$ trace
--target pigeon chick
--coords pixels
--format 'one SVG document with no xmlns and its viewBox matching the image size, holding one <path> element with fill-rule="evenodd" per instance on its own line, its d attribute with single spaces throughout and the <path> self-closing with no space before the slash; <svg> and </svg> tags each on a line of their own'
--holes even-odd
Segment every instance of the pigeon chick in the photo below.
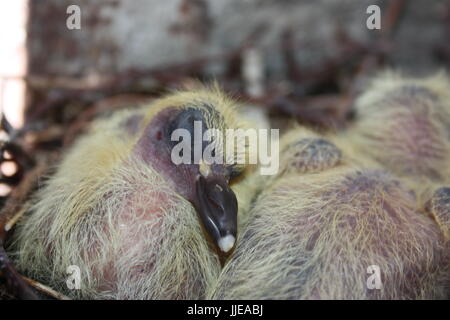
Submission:
<svg viewBox="0 0 450 320">
<path fill-rule="evenodd" d="M 237 203 L 235 194 L 229 185 L 231 178 L 238 176 L 246 169 L 244 165 L 230 162 L 208 163 L 201 160 L 197 163 L 174 163 L 172 153 L 181 139 L 174 141 L 173 136 L 177 129 L 182 129 L 193 137 L 188 149 L 178 150 L 178 156 L 195 156 L 211 146 L 201 138 L 207 129 L 216 129 L 222 134 L 225 130 L 245 127 L 245 123 L 238 119 L 233 102 L 216 88 L 201 88 L 196 90 L 173 93 L 139 109 L 119 111 L 106 118 L 94 122 L 89 133 L 79 139 L 63 159 L 55 173 L 29 204 L 30 209 L 15 231 L 10 251 L 15 253 L 17 268 L 29 276 L 75 298 L 118 299 L 196 299 L 204 297 L 205 287 L 218 276 L 221 267 L 216 249 L 226 254 L 233 248 L 237 232 Z M 69 289 L 67 283 L 69 277 L 68 270 L 79 270 L 79 288 Z M 223 157 L 220 146 L 215 143 L 215 157 Z M 200 136 L 195 135 L 200 127 Z"/>
<path fill-rule="evenodd" d="M 342 139 L 353 145 L 361 154 L 376 161 L 380 165 L 400 177 L 406 178 L 406 182 L 418 191 L 422 190 L 427 198 L 437 185 L 450 185 L 450 82 L 444 74 L 439 74 L 425 79 L 407 78 L 391 72 L 387 72 L 374 79 L 372 84 L 357 100 L 355 104 L 355 122 L 343 135 Z"/>
<path fill-rule="evenodd" d="M 214 299 L 428 299 L 447 298 L 449 273 L 448 266 L 449 250 L 442 233 L 434 221 L 418 210 L 414 193 L 387 171 L 367 166 L 353 154 L 329 139 L 304 129 L 297 129 L 287 134 L 281 141 L 280 170 L 279 175 L 266 180 L 266 184 L 250 210 L 246 225 L 242 228 L 235 251 L 221 273 L 217 282 L 209 290 L 208 297 Z M 435 201 L 430 205 L 437 209 L 439 202 Z"/>
</svg>

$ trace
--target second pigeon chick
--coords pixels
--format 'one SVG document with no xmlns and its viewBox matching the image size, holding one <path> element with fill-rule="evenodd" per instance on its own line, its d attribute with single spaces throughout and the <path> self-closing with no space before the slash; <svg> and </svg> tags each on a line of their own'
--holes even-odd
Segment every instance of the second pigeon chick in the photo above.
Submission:
<svg viewBox="0 0 450 320">
<path fill-rule="evenodd" d="M 269 179 L 250 211 L 248 221 L 241 234 L 235 252 L 220 275 L 219 280 L 209 292 L 209 297 L 216 299 L 429 299 L 446 298 L 448 294 L 448 245 L 435 222 L 417 210 L 415 194 L 388 172 L 384 170 L 367 166 L 330 140 L 303 129 L 297 129 L 286 135 L 281 144 L 281 170 L 279 175 Z M 442 194 L 442 199 L 435 198 L 434 206 L 438 211 L 446 194 Z"/>
</svg>

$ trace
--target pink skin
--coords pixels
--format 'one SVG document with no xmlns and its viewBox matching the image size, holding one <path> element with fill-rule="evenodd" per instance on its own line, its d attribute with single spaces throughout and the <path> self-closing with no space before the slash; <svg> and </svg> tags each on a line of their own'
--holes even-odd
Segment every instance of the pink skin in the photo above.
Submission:
<svg viewBox="0 0 450 320">
<path fill-rule="evenodd" d="M 204 120 L 204 112 L 211 112 L 210 116 L 217 116 L 217 111 L 211 108 L 206 109 L 210 111 L 202 111 L 191 108 L 183 109 L 174 107 L 162 110 L 154 117 L 144 130 L 143 134 L 136 144 L 134 153 L 160 173 L 176 192 L 192 203 L 197 212 L 205 230 L 215 244 L 220 246 L 220 240 L 229 235 L 236 238 L 237 228 L 237 199 L 228 184 L 231 170 L 223 164 L 211 164 L 211 172 L 208 176 L 204 176 L 200 173 L 198 164 L 183 164 L 175 165 L 172 161 L 171 156 L 172 146 L 178 142 L 171 141 L 171 135 L 174 129 L 182 128 L 187 130 L 193 128 L 193 121 L 202 121 L 204 130 L 208 129 Z M 195 138 L 192 131 L 190 137 Z"/>
</svg>

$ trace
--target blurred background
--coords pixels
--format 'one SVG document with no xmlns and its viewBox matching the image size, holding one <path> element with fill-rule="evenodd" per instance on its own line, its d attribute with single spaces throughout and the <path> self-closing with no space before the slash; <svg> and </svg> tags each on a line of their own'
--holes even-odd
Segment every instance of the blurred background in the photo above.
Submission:
<svg viewBox="0 0 450 320">
<path fill-rule="evenodd" d="M 307 108 L 312 102 L 310 98 L 320 95 L 348 94 L 355 87 L 355 79 L 387 65 L 416 75 L 449 66 L 450 6 L 448 0 L 423 1 L 419 0 L 326 0 L 321 1 L 291 0 L 95 0 L 7 0 L 0 3 L 1 38 L 0 53 L 1 108 L 15 129 L 27 122 L 51 118 L 55 122 L 63 123 L 101 99 L 119 94 L 156 94 L 190 78 L 205 80 L 217 79 L 224 88 L 246 99 L 286 113 L 298 112 L 290 109 Z M 369 30 L 365 24 L 370 15 L 365 11 L 373 3 L 381 8 L 381 30 Z M 75 11 L 68 9 L 72 4 L 79 7 L 79 29 L 68 29 L 67 22 Z M 322 104 L 330 104 L 331 100 L 325 100 Z"/>
<path fill-rule="evenodd" d="M 322 130 L 338 130 L 352 120 L 352 103 L 372 75 L 389 67 L 413 75 L 426 75 L 450 67 L 450 1 L 446 0 L 198 0 L 84 0 L 1 0 L 0 6 L 0 109 L 2 114 L 0 138 L 1 142 L 0 165 L 0 225 L 4 225 L 16 215 L 32 190 L 39 186 L 46 174 L 50 173 L 63 152 L 97 115 L 110 112 L 114 109 L 136 105 L 198 79 L 205 82 L 216 80 L 226 91 L 239 98 L 243 105 L 269 117 L 272 127 L 284 128 L 286 123 L 294 121 Z M 366 11 L 371 4 L 381 8 L 381 29 L 370 30 L 366 24 L 371 14 Z M 4 236 L 3 227 L 0 231 L 0 243 Z"/>
</svg>

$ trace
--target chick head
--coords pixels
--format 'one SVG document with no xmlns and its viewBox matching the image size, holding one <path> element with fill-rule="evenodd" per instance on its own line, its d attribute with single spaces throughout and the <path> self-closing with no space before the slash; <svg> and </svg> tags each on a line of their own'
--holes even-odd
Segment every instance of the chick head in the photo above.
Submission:
<svg viewBox="0 0 450 320">
<path fill-rule="evenodd" d="M 201 90 L 179 92 L 157 101 L 148 111 L 145 115 L 140 128 L 140 136 L 136 143 L 133 152 L 156 170 L 162 174 L 178 193 L 191 202 L 198 213 L 199 217 L 206 232 L 222 252 L 228 252 L 234 245 L 237 232 L 237 213 L 238 209 L 236 197 L 229 185 L 230 181 L 244 171 L 245 165 L 236 160 L 247 152 L 243 141 L 238 139 L 228 150 L 226 142 L 227 130 L 245 127 L 245 123 L 239 119 L 233 108 L 234 103 L 218 89 L 199 89 Z"/>
</svg>

